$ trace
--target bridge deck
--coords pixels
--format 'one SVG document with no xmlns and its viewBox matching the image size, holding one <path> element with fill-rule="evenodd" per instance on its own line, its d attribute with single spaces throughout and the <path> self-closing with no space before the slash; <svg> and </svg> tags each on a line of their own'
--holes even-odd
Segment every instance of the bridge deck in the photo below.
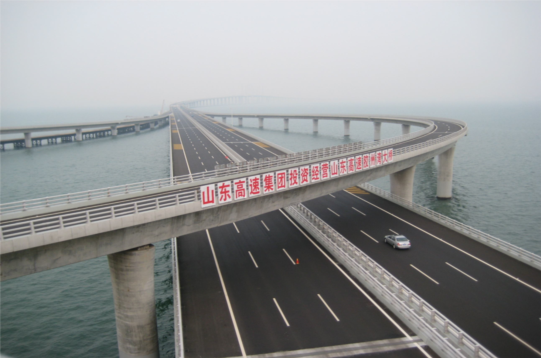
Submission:
<svg viewBox="0 0 542 360">
<path fill-rule="evenodd" d="M 336 264 L 308 238 L 280 210 L 209 230 L 209 238 L 204 231 L 177 238 L 181 290 L 185 356 L 217 357 L 242 355 L 224 291 L 226 289 L 242 342 L 247 355 L 254 355 L 401 338 L 406 335 L 390 320 L 400 323 L 389 311 L 381 312 L 375 304 L 382 305 L 363 294 L 358 283 L 346 277 Z M 225 163 L 229 160 L 223 155 L 219 160 L 208 139 L 178 112 L 173 135 L 183 142 L 183 151 L 173 150 L 174 170 L 182 172 L 179 158 L 184 159 L 184 152 L 191 168 L 214 166 L 213 162 Z M 195 117 L 217 136 L 227 137 L 230 146 L 249 159 L 270 156 L 283 152 L 243 134 L 229 131 L 227 127 Z M 423 356 L 419 348 L 374 348 L 366 353 L 375 356 L 384 351 L 392 351 L 393 356 Z M 224 283 L 223 289 L 217 269 L 219 267 Z M 400 327 L 410 335 L 411 331 L 401 324 Z M 335 315 L 330 312 L 318 295 L 323 299 Z M 434 356 L 433 352 L 424 345 L 424 350 Z M 364 351 L 358 350 L 355 354 L 362 355 Z M 300 265 L 294 264 L 298 258 Z"/>
</svg>

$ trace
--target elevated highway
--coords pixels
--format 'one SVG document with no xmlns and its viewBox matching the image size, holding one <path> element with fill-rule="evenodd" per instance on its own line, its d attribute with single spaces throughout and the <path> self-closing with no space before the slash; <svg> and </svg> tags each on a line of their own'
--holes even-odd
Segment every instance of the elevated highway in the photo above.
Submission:
<svg viewBox="0 0 542 360">
<path fill-rule="evenodd" d="M 182 351 L 185 357 L 214 357 L 245 356 L 291 352 L 307 355 L 317 347 L 321 353 L 361 355 L 390 352 L 396 356 L 423 356 L 435 354 L 387 309 L 380 304 L 332 261 L 313 240 L 309 237 L 281 210 L 176 238 L 178 273 L 182 303 Z M 176 121 L 172 136 L 174 176 L 190 172 L 190 170 L 228 163 L 232 153 L 224 154 L 193 121 L 198 121 L 208 130 L 220 126 L 207 121 L 195 113 L 191 122 L 181 111 L 175 111 Z M 264 155 L 282 154 L 281 150 L 243 134 L 229 132 L 233 149 L 247 157 Z"/>
<path fill-rule="evenodd" d="M 172 130 L 173 166 L 181 175 L 154 181 L 55 197 L 1 205 L 1 280 L 29 274 L 104 255 L 109 255 L 116 303 L 128 297 L 117 284 L 131 283 L 138 287 L 141 282 L 129 272 L 122 272 L 122 265 L 134 254 L 150 270 L 141 275 L 152 283 L 152 260 L 149 244 L 160 239 L 178 237 L 178 257 L 190 253 L 189 244 L 205 242 L 197 232 L 219 226 L 223 227 L 205 233 L 213 257 L 205 261 L 213 260 L 217 270 L 227 258 L 220 282 L 208 285 L 224 292 L 225 286 L 233 288 L 231 301 L 214 302 L 221 315 L 234 308 L 250 311 L 243 297 L 243 291 L 249 283 L 258 288 L 259 284 L 246 267 L 258 265 L 258 260 L 271 265 L 266 271 L 286 274 L 283 278 L 304 289 L 303 296 L 321 285 L 301 274 L 293 276 L 283 271 L 283 265 L 275 265 L 272 253 L 283 251 L 283 261 L 297 267 L 298 254 L 306 254 L 318 264 L 325 260 L 325 251 L 313 253 L 315 245 L 297 245 L 290 251 L 285 247 L 297 242 L 295 236 L 268 248 L 261 248 L 250 234 L 254 233 L 264 239 L 273 230 L 269 225 L 282 229 L 293 225 L 297 231 L 302 231 L 294 221 L 285 222 L 285 214 L 265 214 L 288 205 L 304 202 L 322 217 L 326 211 L 333 216 L 342 217 L 338 211 L 313 207 L 324 196 L 330 199 L 336 192 L 362 182 L 387 175 L 392 177 L 392 193 L 408 199 L 411 195 L 414 167 L 418 163 L 439 155 L 439 189 L 451 196 L 451 168 L 455 143 L 467 132 L 466 124 L 452 120 L 411 118 L 427 125 L 423 130 L 368 144 L 357 143 L 295 154 L 289 154 L 229 127 L 209 121 L 204 115 L 173 109 L 184 123 L 174 121 Z M 474 264 L 462 269 L 456 254 L 444 251 L 452 259 L 445 266 L 484 283 L 483 291 L 500 285 L 485 285 L 486 279 L 503 282 L 502 278 L 484 274 L 489 269 L 503 275 L 508 286 L 524 286 L 518 293 L 533 291 L 535 298 L 525 293 L 525 307 L 532 312 L 533 302 L 540 301 L 540 272 L 514 262 L 507 269 L 492 253 L 485 259 L 483 247 L 478 250 Z M 248 341 L 248 353 L 292 354 L 293 349 L 311 348 L 313 352 L 340 354 L 344 349 L 337 349 L 332 335 L 309 333 L 315 328 L 302 328 L 302 332 L 279 339 L 271 345 L 259 343 L 257 336 Z M 540 345 L 508 317 L 498 316 L 498 311 L 507 311 L 492 302 L 489 311 L 480 311 L 481 322 L 494 318 L 494 326 L 515 341 L 502 341 L 506 349 L 490 343 L 482 344 L 499 355 L 519 345 L 525 347 L 513 353 L 528 356 L 540 354 Z M 224 202 L 219 201 L 221 186 L 243 178 L 257 177 L 262 188 L 265 184 L 264 176 L 271 175 L 273 186 L 279 187 L 281 173 L 286 173 L 286 189 Z M 435 286 L 441 286 L 436 275 L 431 276 L 432 270 L 442 271 L 441 264 L 429 264 L 426 271 L 411 263 L 407 269 L 413 272 L 406 278 L 405 262 L 396 262 L 395 274 L 410 287 L 423 286 L 421 291 L 434 291 L 413 274 Z M 381 312 L 388 322 L 377 321 L 393 335 L 397 351 L 426 351 L 424 345 L 394 319 Z M 284 326 L 288 321 L 287 313 L 301 304 L 315 300 L 298 296 L 285 301 L 284 310 L 280 305 L 285 298 L 279 282 L 267 285 L 267 295 L 258 299 L 258 303 L 275 291 L 274 303 L 265 311 L 279 311 L 284 322 L 272 320 L 272 326 Z M 243 356 L 242 333 L 249 339 L 253 336 L 254 328 L 249 316 L 235 325 L 221 322 L 228 330 L 216 333 L 216 338 L 227 337 L 237 341 L 238 348 Z M 315 165 L 320 179 L 289 187 L 291 169 L 312 171 Z M 317 291 L 319 304 L 325 304 L 331 318 L 335 306 L 349 308 L 337 299 L 327 302 L 321 299 L 334 298 L 329 289 L 326 295 Z M 342 160 L 347 170 L 340 174 L 322 180 L 322 164 L 340 165 Z M 117 330 L 120 345 L 129 337 L 133 324 L 123 322 L 117 313 Z M 442 277 L 442 284 L 449 280 L 445 291 L 464 291 L 454 286 L 461 283 L 448 274 Z M 357 338 L 357 347 L 376 346 L 373 339 Z M 141 305 L 145 310 L 146 325 L 152 328 L 153 316 L 148 306 Z M 448 311 L 450 318 L 457 323 L 463 321 L 457 311 Z M 246 159 L 256 159 L 234 164 L 231 160 L 234 153 Z M 349 171 L 348 165 L 351 158 L 355 167 L 359 158 L 362 162 L 361 168 Z M 364 227 L 365 235 L 377 244 L 379 240 Z M 442 249 L 431 250 L 430 241 L 423 240 L 426 248 L 437 255 Z M 212 137 L 224 140 L 222 146 L 213 146 Z M 140 290 L 148 297 L 154 292 L 149 287 Z M 462 253 L 471 252 L 456 245 L 453 249 Z M 531 324 L 525 317 L 528 330 L 537 335 Z M 214 204 L 207 204 L 211 191 L 215 199 Z M 367 216 L 367 212 L 357 208 L 356 215 Z M 337 230 L 351 230 L 345 222 Z M 326 338 L 330 341 L 323 350 L 320 346 Z M 240 244 L 239 248 L 230 248 L 232 241 Z M 228 240 L 212 240 L 224 234 Z M 131 316 L 142 317 L 142 311 L 137 311 Z M 323 276 L 334 276 L 329 268 Z M 484 298 L 477 306 L 488 306 Z M 369 160 L 367 168 L 363 164 L 365 156 Z M 134 355 L 120 349 L 121 355 Z M 481 326 L 470 331 L 485 331 Z M 153 302 L 137 298 L 148 305 Z M 120 304 L 116 311 L 125 312 Z M 309 338 L 303 338 L 304 333 L 313 335 Z M 185 163 L 174 160 L 184 157 Z M 250 220 L 245 220 L 259 215 L 263 217 Z M 189 149 L 197 154 L 188 156 Z M 463 308 L 471 302 L 461 302 Z M 360 327 L 354 333 L 363 334 Z M 471 270 L 481 271 L 473 276 Z"/>
<path fill-rule="evenodd" d="M 305 202 L 304 205 L 414 291 L 499 357 L 532 357 L 540 354 L 540 324 L 536 317 L 540 317 L 540 257 L 532 256 L 536 264 L 516 256 L 519 260 L 509 256 L 507 251 L 491 249 L 486 245 L 383 199 L 357 187 L 353 187 L 345 191 L 337 192 Z M 218 138 L 242 154 L 248 146 L 239 146 L 237 139 L 233 139 L 231 129 L 219 123 L 210 121 L 200 114 L 193 113 L 194 117 Z M 384 235 L 400 233 L 409 237 L 413 243 L 413 248 L 407 251 L 395 251 L 383 242 Z M 227 225 L 216 229 L 215 234 L 228 234 L 230 229 Z M 236 273 L 233 278 L 241 276 L 246 269 Z M 228 244 L 236 240 L 232 236 Z"/>
</svg>

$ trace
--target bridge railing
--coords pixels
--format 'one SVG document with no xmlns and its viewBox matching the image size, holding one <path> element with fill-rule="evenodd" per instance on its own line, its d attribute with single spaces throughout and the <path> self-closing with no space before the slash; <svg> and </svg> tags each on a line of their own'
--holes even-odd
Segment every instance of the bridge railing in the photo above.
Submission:
<svg viewBox="0 0 542 360">
<path fill-rule="evenodd" d="M 301 162 L 317 160 L 358 151 L 369 150 L 383 146 L 400 143 L 426 134 L 434 128 L 430 126 L 419 131 L 379 141 L 365 143 L 359 142 L 345 144 L 314 150 L 301 152 L 270 158 L 218 166 L 213 170 L 185 175 L 110 187 L 29 200 L 0 204 L 0 215 L 11 213 L 70 204 L 87 201 L 131 194 L 135 194 L 158 189 L 215 178 L 274 168 L 279 166 L 292 165 Z"/>
<path fill-rule="evenodd" d="M 493 236 L 441 214 L 427 208 L 404 199 L 396 195 L 392 194 L 369 183 L 364 183 L 359 185 L 360 187 L 417 213 L 462 234 L 467 236 L 472 239 L 501 252 L 509 256 L 527 264 L 537 269 L 541 269 L 541 257 L 526 250 Z"/>
<path fill-rule="evenodd" d="M 0 239 L 8 239 L 56 230 L 108 220 L 150 211 L 153 211 L 168 207 L 194 202 L 198 200 L 198 195 L 196 191 L 190 189 L 190 191 L 141 200 L 129 203 L 110 206 L 62 215 L 58 215 L 10 224 L 2 225 L 0 235 Z"/>
<path fill-rule="evenodd" d="M 465 357 L 495 357 L 494 355 L 446 317 L 381 266 L 303 205 L 299 205 L 287 207 L 286 211 L 325 247 L 332 254 L 365 286 L 402 320 L 442 357 L 456 358 Z"/>
<path fill-rule="evenodd" d="M 140 198 L 113 206 L 105 204 L 101 207 L 64 215 L 53 215 L 49 217 L 32 220 L 24 220 L 11 222 L 1 225 L 0 239 L 8 239 L 80 225 L 96 222 L 146 211 L 157 210 L 163 207 L 174 206 L 180 204 L 195 202 L 201 199 L 199 184 L 193 183 L 195 185 L 180 189 L 176 193 L 153 197 L 151 196 Z M 309 163 L 317 159 L 330 159 L 334 156 L 341 158 L 347 154 L 353 157 L 358 149 L 371 150 L 375 145 L 370 148 L 363 148 L 362 144 L 347 144 L 342 146 L 298 153 L 296 157 L 285 156 L 278 160 L 285 160 L 281 163 L 273 162 L 269 167 L 284 167 L 294 164 Z M 218 169 L 208 172 L 190 175 L 189 182 L 201 181 L 226 176 L 241 175 L 245 176 L 250 172 L 267 172 L 268 168 L 264 167 L 264 162 L 247 162 L 247 164 Z M 440 142 L 448 140 L 466 131 L 465 127 L 459 132 L 414 146 L 408 147 L 409 151 L 416 151 L 422 148 L 435 145 Z M 169 182 L 163 181 L 164 186 L 171 186 L 173 182 L 186 177 L 168 178 Z M 160 187 L 160 180 L 154 181 L 155 187 Z M 149 182 L 138 184 L 144 187 Z M 120 191 L 124 190 L 126 186 L 120 186 Z M 80 195 L 85 195 L 89 192 L 85 192 Z"/>
</svg>

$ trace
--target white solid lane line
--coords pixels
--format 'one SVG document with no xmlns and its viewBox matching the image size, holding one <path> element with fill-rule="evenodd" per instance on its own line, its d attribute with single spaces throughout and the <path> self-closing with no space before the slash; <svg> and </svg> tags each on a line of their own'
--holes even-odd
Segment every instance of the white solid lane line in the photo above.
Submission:
<svg viewBox="0 0 542 360">
<path fill-rule="evenodd" d="M 227 304 L 234 327 L 234 328 L 243 357 L 246 357 L 246 353 L 244 347 L 237 325 L 236 321 L 231 305 L 227 291 L 216 256 L 210 235 L 207 228 L 206 231 L 209 242 L 215 262 L 216 267 L 218 272 L 222 287 L 226 298 Z"/>
<path fill-rule="evenodd" d="M 410 264 L 411 268 L 412 267 L 419 272 L 435 283 L 438 285 L 440 284 L 432 278 L 416 267 L 414 265 Z"/>
<path fill-rule="evenodd" d="M 266 225 L 262 219 L 261 222 L 263 225 L 267 230 L 268 231 L 270 231 L 268 227 Z"/>
<path fill-rule="evenodd" d="M 473 280 L 477 282 L 478 282 L 478 280 L 467 274 L 461 270 L 452 265 L 447 262 L 445 262 L 446 264 L 459 272 Z"/>
<path fill-rule="evenodd" d="M 329 208 L 327 208 L 328 210 L 337 216 L 339 217 L 341 216 Z"/>
<path fill-rule="evenodd" d="M 334 198 L 336 198 L 334 195 L 330 194 L 328 195 Z"/>
<path fill-rule="evenodd" d="M 527 343 L 511 332 L 505 328 L 501 325 L 496 322 L 494 322 L 495 325 L 500 328 L 514 338 L 536 353 L 540 356 L 541 356 L 541 353 L 535 348 Z"/>
<path fill-rule="evenodd" d="M 258 268 L 258 266 L 254 258 L 253 257 L 253 256 L 249 250 L 248 252 L 256 268 Z"/>
<path fill-rule="evenodd" d="M 428 232 L 405 220 L 365 200 L 353 194 L 345 192 L 355 197 L 392 216 L 415 228 L 424 233 L 457 250 L 486 265 L 520 283 L 540 293 L 541 293 L 541 290 L 517 278 L 479 258 L 444 240 Z"/>
<path fill-rule="evenodd" d="M 280 313 L 283 319 L 286 324 L 287 328 L 288 327 L 290 326 L 288 322 L 279 305 L 276 299 L 274 297 L 273 299 L 274 301 L 276 306 Z"/>
<path fill-rule="evenodd" d="M 283 250 L 287 257 L 289 258 L 293 265 L 297 265 L 296 264 L 284 248 L 283 249 Z"/>
<path fill-rule="evenodd" d="M 317 294 L 320 299 L 326 307 L 336 320 L 337 321 L 339 322 L 340 321 L 338 317 L 336 315 L 331 309 L 321 296 L 320 294 Z"/>
<path fill-rule="evenodd" d="M 398 233 L 391 229 L 388 230 L 390 231 L 396 235 L 400 235 Z"/>
<path fill-rule="evenodd" d="M 352 209 L 365 216 L 366 216 L 366 214 L 357 209 L 353 207 L 352 208 Z"/>
<path fill-rule="evenodd" d="M 282 209 L 278 210 L 302 233 L 333 265 L 369 300 L 390 322 L 406 337 L 410 340 L 412 340 L 411 336 L 382 308 L 377 302 L 352 279 L 333 259 L 312 240 Z M 415 343 L 416 347 L 428 358 L 432 358 L 430 354 L 425 351 L 416 341 Z"/>
<path fill-rule="evenodd" d="M 359 231 L 368 237 L 372 240 L 376 242 L 376 243 L 380 242 L 378 241 L 371 236 L 366 233 L 362 230 Z"/>
<path fill-rule="evenodd" d="M 233 224 L 237 232 L 240 233 L 239 229 L 238 228 L 235 223 L 234 221 Z"/>
</svg>

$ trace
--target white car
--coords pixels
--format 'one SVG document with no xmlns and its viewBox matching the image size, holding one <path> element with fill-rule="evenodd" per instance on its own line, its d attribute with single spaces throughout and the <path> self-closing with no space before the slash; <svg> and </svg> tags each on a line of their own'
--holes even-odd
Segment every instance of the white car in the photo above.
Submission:
<svg viewBox="0 0 542 360">
<path fill-rule="evenodd" d="M 411 247 L 411 244 L 409 239 L 402 235 L 386 235 L 384 241 L 385 243 L 389 243 L 395 248 L 403 249 L 407 249 Z"/>
</svg>

